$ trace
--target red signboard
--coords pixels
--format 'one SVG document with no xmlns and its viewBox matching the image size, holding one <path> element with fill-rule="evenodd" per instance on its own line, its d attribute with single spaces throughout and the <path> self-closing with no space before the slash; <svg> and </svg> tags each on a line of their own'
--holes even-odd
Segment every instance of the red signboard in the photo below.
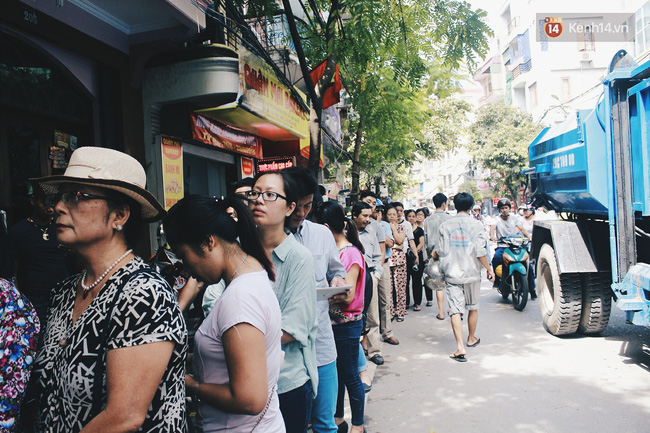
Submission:
<svg viewBox="0 0 650 433">
<path fill-rule="evenodd" d="M 238 153 L 251 157 L 260 158 L 263 156 L 261 142 L 260 138 L 256 136 L 209 119 L 203 116 L 191 112 L 192 137 L 197 140 L 207 144 Z"/>
<path fill-rule="evenodd" d="M 292 167 L 296 165 L 295 161 L 295 157 L 279 157 L 275 158 L 261 159 L 256 162 L 257 173 L 272 171 L 282 170 L 286 168 Z"/>
<path fill-rule="evenodd" d="M 245 157 L 241 157 L 240 159 L 241 163 L 241 167 L 242 177 L 252 177 L 254 174 L 254 163 L 252 158 Z"/>
</svg>

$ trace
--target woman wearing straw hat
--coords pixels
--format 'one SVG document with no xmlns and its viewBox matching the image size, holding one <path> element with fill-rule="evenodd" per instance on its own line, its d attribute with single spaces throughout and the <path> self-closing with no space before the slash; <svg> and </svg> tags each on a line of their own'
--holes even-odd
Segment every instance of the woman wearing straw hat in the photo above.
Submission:
<svg viewBox="0 0 650 433">
<path fill-rule="evenodd" d="M 64 175 L 35 179 L 50 196 L 55 209 L 57 239 L 61 244 L 76 251 L 85 271 L 63 281 L 53 290 L 51 311 L 43 346 L 37 358 L 39 408 L 36 431 L 61 432 L 127 431 L 180 432 L 185 430 L 184 362 L 187 350 L 187 333 L 180 309 L 171 290 L 164 280 L 133 253 L 131 248 L 146 222 L 158 220 L 164 215 L 164 210 L 151 193 L 144 189 L 146 176 L 143 168 L 134 158 L 115 150 L 84 146 L 74 152 Z"/>
</svg>

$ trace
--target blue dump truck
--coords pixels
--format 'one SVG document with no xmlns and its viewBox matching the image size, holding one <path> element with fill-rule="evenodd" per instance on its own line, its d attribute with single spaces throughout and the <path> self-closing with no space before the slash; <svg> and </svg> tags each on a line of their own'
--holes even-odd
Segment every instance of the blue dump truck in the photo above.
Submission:
<svg viewBox="0 0 650 433">
<path fill-rule="evenodd" d="M 639 66 L 625 51 L 619 51 L 613 58 L 603 82 L 603 92 L 594 110 L 577 111 L 576 117 L 542 131 L 529 146 L 529 168 L 523 171 L 529 176 L 530 195 L 534 206 L 555 210 L 563 218 L 555 221 L 535 221 L 530 256 L 536 260 L 538 294 L 545 328 L 553 335 L 563 335 L 575 333 L 594 334 L 604 330 L 609 320 L 612 302 L 625 313 L 628 323 L 650 327 L 650 61 Z"/>
</svg>

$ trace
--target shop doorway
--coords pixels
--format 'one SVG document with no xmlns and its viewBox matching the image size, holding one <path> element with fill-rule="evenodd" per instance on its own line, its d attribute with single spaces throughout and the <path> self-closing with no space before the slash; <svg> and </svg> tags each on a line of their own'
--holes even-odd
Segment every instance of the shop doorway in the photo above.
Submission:
<svg viewBox="0 0 650 433">
<path fill-rule="evenodd" d="M 217 151 L 203 148 L 189 144 L 184 144 L 183 149 L 184 196 L 195 194 L 212 197 L 225 197 L 229 191 L 229 184 L 237 180 L 234 156 Z"/>
</svg>

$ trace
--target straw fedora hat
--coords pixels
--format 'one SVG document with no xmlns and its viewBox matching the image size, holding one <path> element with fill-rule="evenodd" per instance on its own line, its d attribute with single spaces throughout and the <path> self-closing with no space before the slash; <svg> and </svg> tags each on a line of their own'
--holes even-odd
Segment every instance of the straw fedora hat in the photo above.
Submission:
<svg viewBox="0 0 650 433">
<path fill-rule="evenodd" d="M 73 152 L 68 165 L 64 174 L 39 178 L 30 180 L 39 184 L 48 195 L 57 194 L 61 184 L 69 183 L 89 185 L 117 191 L 129 197 L 141 205 L 142 220 L 146 222 L 156 221 L 162 218 L 166 213 L 163 207 L 150 192 L 145 189 L 146 181 L 146 173 L 141 164 L 134 158 L 122 152 L 111 149 L 91 146 L 79 147 Z"/>
</svg>

